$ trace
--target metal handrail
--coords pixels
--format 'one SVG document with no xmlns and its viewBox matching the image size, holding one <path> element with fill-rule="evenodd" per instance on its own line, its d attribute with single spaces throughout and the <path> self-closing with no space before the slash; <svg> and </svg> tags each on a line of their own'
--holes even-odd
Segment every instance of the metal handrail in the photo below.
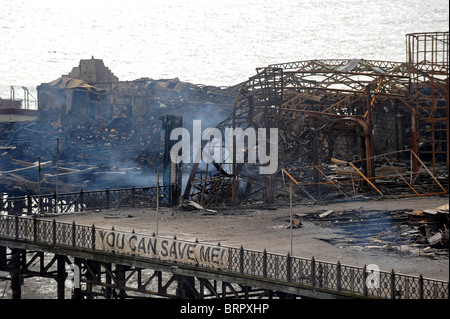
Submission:
<svg viewBox="0 0 450 319">
<path fill-rule="evenodd" d="M 298 284 L 316 289 L 321 289 L 363 297 L 371 297 L 387 299 L 449 299 L 449 281 L 444 281 L 397 273 L 382 271 L 373 272 L 366 266 L 358 267 L 316 260 L 314 257 L 310 259 L 261 251 L 249 250 L 242 248 L 227 247 L 219 245 L 220 249 L 226 249 L 228 254 L 228 261 L 226 267 L 220 266 L 221 270 L 252 276 L 263 279 L 271 279 L 290 284 Z M 106 229 L 72 223 L 67 223 L 28 217 L 22 217 L 16 216 L 0 216 L 0 237 L 21 241 L 27 241 L 36 242 L 102 251 L 101 247 L 96 247 L 96 230 L 111 231 Z M 205 265 L 194 262 L 193 264 L 200 268 L 211 268 L 211 265 Z M 131 232 L 120 232 L 124 234 L 150 236 Z M 196 244 L 193 242 L 182 240 L 176 240 L 181 243 Z M 150 237 L 162 240 L 167 238 L 154 235 Z"/>
<path fill-rule="evenodd" d="M 0 196 L 0 213 L 7 213 L 8 215 L 25 214 L 29 215 L 47 213 L 55 213 L 74 212 L 98 209 L 107 209 L 115 207 L 143 207 L 156 206 L 156 200 L 157 186 L 150 186 L 148 187 L 137 187 L 88 191 L 72 192 L 68 193 L 32 195 L 21 196 L 17 197 L 9 197 L 5 199 Z M 171 191 L 171 186 L 159 186 L 159 191 L 160 197 Z"/>
</svg>

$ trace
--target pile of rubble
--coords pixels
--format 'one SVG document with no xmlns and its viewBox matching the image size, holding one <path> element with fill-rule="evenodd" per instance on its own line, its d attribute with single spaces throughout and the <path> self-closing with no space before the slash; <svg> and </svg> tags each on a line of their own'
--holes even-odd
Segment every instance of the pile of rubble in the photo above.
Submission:
<svg viewBox="0 0 450 319">
<path fill-rule="evenodd" d="M 418 255 L 436 258 L 448 258 L 449 236 L 449 204 L 434 208 L 421 211 L 407 210 L 388 211 L 370 210 L 364 210 L 361 206 L 360 210 L 342 211 L 335 211 L 331 210 L 318 212 L 299 217 L 303 220 L 307 220 L 322 225 L 339 229 L 337 238 L 327 238 L 321 239 L 331 244 L 356 246 L 360 249 L 373 249 L 398 252 L 401 257 L 408 255 Z"/>
<path fill-rule="evenodd" d="M 231 87 L 221 87 L 198 85 L 174 79 L 153 80 L 147 77 L 133 81 L 120 81 L 106 68 L 101 60 L 93 59 L 81 60 L 80 65 L 69 74 L 49 83 L 44 83 L 38 86 L 39 118 L 32 121 L 0 122 L 0 174 L 1 178 L 0 193 L 15 195 L 36 194 L 39 184 L 41 192 L 54 192 L 58 167 L 59 191 L 104 189 L 118 187 L 144 186 L 154 184 L 156 170 L 162 168 L 165 149 L 164 125 L 161 119 L 170 114 L 182 115 L 187 130 L 192 124 L 192 118 L 201 118 L 212 127 L 230 114 L 239 85 Z"/>
</svg>

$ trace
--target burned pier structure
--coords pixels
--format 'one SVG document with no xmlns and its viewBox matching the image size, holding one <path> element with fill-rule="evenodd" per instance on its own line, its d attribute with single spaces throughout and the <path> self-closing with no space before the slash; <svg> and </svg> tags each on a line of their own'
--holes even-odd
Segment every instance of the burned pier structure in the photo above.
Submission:
<svg viewBox="0 0 450 319">
<path fill-rule="evenodd" d="M 357 59 L 311 60 L 275 64 L 256 69 L 256 74 L 244 82 L 230 87 L 197 85 L 175 79 L 156 80 L 144 78 L 133 81 L 121 81 L 98 59 L 83 60 L 67 75 L 38 87 L 38 120 L 17 122 L 1 122 L 1 192 L 12 196 L 34 194 L 38 188 L 41 193 L 72 191 L 151 185 L 156 185 L 156 170 L 166 171 L 168 146 L 164 123 L 170 116 L 181 117 L 185 127 L 189 129 L 194 120 L 202 120 L 202 127 L 215 127 L 223 132 L 227 129 L 265 129 L 278 128 L 278 170 L 275 174 L 261 175 L 256 172 L 261 163 L 237 163 L 236 149 L 226 150 L 231 156 L 219 163 L 183 163 L 183 171 L 189 174 L 185 187 L 176 193 L 207 208 L 222 203 L 236 203 L 260 201 L 273 202 L 280 197 L 284 200 L 293 182 L 294 199 L 312 201 L 367 194 L 413 196 L 448 193 L 449 138 L 448 123 L 449 32 L 406 34 L 406 62 L 397 62 Z"/>
<path fill-rule="evenodd" d="M 356 59 L 312 60 L 275 64 L 256 69 L 256 74 L 242 85 L 237 95 L 232 114 L 217 126 L 222 130 L 229 128 L 278 128 L 279 154 L 279 169 L 276 174 L 263 176 L 254 173 L 255 166 L 236 162 L 236 157 L 224 164 L 231 166 L 226 174 L 212 174 L 205 170 L 192 172 L 184 196 L 193 198 L 200 204 L 207 206 L 220 202 L 227 196 L 235 203 L 250 198 L 272 202 L 277 194 L 287 194 L 288 183 L 294 183 L 295 192 L 305 199 L 314 201 L 332 195 L 344 197 L 371 192 L 383 196 L 393 193 L 393 185 L 399 186 L 398 196 L 422 196 L 448 193 L 448 116 L 449 96 L 448 89 L 449 61 L 448 56 L 449 32 L 407 34 L 407 62 L 396 62 Z"/>
<path fill-rule="evenodd" d="M 184 118 L 185 123 L 192 123 L 192 115 L 204 114 L 203 118 L 213 122 L 212 127 L 230 113 L 232 109 L 238 86 L 225 88 L 212 86 L 196 85 L 176 79 L 164 79 L 156 80 L 144 78 L 133 81 L 121 81 L 104 65 L 102 60 L 92 58 L 84 60 L 67 75 L 48 83 L 44 83 L 38 86 L 38 119 L 31 121 L 4 122 L 0 123 L 2 130 L 1 138 L 2 152 L 0 169 L 2 177 L 0 192 L 13 196 L 36 194 L 39 183 L 41 193 L 53 193 L 57 188 L 61 192 L 65 192 L 123 187 L 156 185 L 156 170 L 164 170 L 165 143 L 164 120 L 167 116 L 177 115 Z"/>
<path fill-rule="evenodd" d="M 262 298 L 285 297 L 334 298 L 339 297 L 409 299 L 448 299 L 448 282 L 381 271 L 379 289 L 368 284 L 368 269 L 286 255 L 195 242 L 92 226 L 56 222 L 40 215 L 124 207 L 158 207 L 161 196 L 171 206 L 183 199 L 196 208 L 227 204 L 286 201 L 285 195 L 300 201 L 317 201 L 369 195 L 382 196 L 426 196 L 448 194 L 449 137 L 448 124 L 449 98 L 449 32 L 407 34 L 407 62 L 396 62 L 356 59 L 312 60 L 275 64 L 256 69 L 256 74 L 243 83 L 227 88 L 191 84 L 177 79 L 121 81 L 98 59 L 84 60 L 67 75 L 38 87 L 38 119 L 0 121 L 0 270 L 9 272 L 13 298 L 21 298 L 21 285 L 25 277 L 38 276 L 56 279 L 59 299 L 65 297 L 66 265 L 80 272 L 78 286 L 73 289 L 73 298 L 155 296 L 173 298 Z M 192 130 L 193 120 L 202 120 L 204 127 L 214 127 L 220 131 L 252 128 L 266 130 L 277 128 L 278 169 L 272 174 L 259 174 L 258 169 L 267 163 L 237 162 L 237 145 L 224 145 L 224 161 L 207 163 L 174 163 L 168 154 L 175 141 L 170 140 L 170 131 L 179 125 Z M 376 232 L 362 238 L 367 248 L 377 243 L 384 245 L 376 248 L 389 249 L 399 236 L 405 236 L 408 251 L 425 237 L 428 241 L 422 251 L 448 246 L 448 206 L 423 211 L 397 212 L 402 219 L 419 226 L 413 231 L 377 225 Z M 353 213 L 328 211 L 304 217 L 319 223 L 340 220 L 342 230 L 352 234 L 364 224 L 352 220 Z M 204 264 L 177 258 L 176 247 L 188 256 L 197 247 Z M 366 218 L 382 219 L 388 212 L 364 211 Z M 190 175 L 182 191 L 181 167 Z M 156 170 L 163 172 L 163 188 L 158 185 Z M 176 257 L 165 258 L 169 242 Z M 138 236 L 152 254 L 136 245 Z M 267 149 L 267 143 L 253 145 L 259 149 Z M 252 150 L 242 145 L 247 158 Z M 124 238 L 134 245 L 124 247 Z M 159 242 L 164 253 L 156 253 Z M 212 266 L 219 255 L 222 262 Z M 417 238 L 411 246 L 407 240 Z M 16 105 L 13 98 L 7 105 Z"/>
</svg>

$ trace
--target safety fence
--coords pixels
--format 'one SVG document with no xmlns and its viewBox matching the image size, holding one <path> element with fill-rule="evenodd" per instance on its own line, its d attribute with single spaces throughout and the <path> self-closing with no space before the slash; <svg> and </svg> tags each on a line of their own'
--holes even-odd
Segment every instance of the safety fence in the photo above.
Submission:
<svg viewBox="0 0 450 319">
<path fill-rule="evenodd" d="M 166 201 L 165 199 L 171 190 L 172 186 L 159 186 L 159 191 L 157 186 L 148 187 L 112 189 L 89 191 L 84 191 L 68 193 L 35 195 L 27 195 L 27 196 L 0 198 L 0 213 L 7 213 L 8 215 L 25 214 L 30 215 L 48 213 L 57 213 L 78 212 L 87 210 L 106 209 L 121 207 L 156 207 L 157 192 L 160 198 L 159 204 L 164 205 Z"/>
<path fill-rule="evenodd" d="M 304 258 L 259 251 L 228 247 L 207 245 L 199 247 L 199 254 L 194 254 L 194 250 L 199 243 L 179 240 L 175 242 L 164 237 L 136 234 L 132 232 L 123 232 L 111 233 L 113 231 L 92 226 L 77 225 L 73 223 L 66 223 L 32 217 L 7 216 L 0 216 L 0 239 L 4 238 L 17 241 L 26 241 L 101 251 L 105 252 L 105 246 L 100 245 L 99 236 L 105 242 L 122 242 L 122 247 L 114 247 L 115 257 L 119 254 L 130 255 L 126 250 L 119 250 L 125 247 L 124 241 L 135 243 L 131 250 L 133 255 L 137 253 L 138 242 L 143 242 L 145 236 L 149 242 L 146 247 L 153 247 L 155 255 L 151 258 L 143 256 L 144 258 L 174 261 L 168 257 L 170 244 L 179 249 L 184 245 L 187 258 L 178 262 L 196 265 L 199 269 L 215 267 L 223 271 L 252 276 L 256 279 L 269 279 L 285 285 L 300 285 L 305 288 L 317 289 L 360 297 L 373 297 L 385 299 L 449 299 L 449 282 L 445 281 L 423 278 L 423 276 L 414 276 L 379 270 L 375 265 L 368 265 L 364 267 L 355 267 L 338 263 L 333 263 Z M 165 249 L 160 252 L 156 251 L 156 240 L 160 241 Z M 214 259 L 222 261 L 214 264 Z M 191 250 L 192 256 L 188 257 Z"/>
</svg>

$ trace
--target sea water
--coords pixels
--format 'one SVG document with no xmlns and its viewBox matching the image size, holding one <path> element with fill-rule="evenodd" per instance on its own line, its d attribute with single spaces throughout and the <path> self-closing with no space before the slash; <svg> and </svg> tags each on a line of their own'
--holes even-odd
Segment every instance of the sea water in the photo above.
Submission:
<svg viewBox="0 0 450 319">
<path fill-rule="evenodd" d="M 231 0 L 168 0 L 164 1 L 148 0 L 136 0 L 127 2 L 116 0 L 86 0 L 70 1 L 48 0 L 0 0 L 0 97 L 9 99 L 13 85 L 15 98 L 23 98 L 22 86 L 28 87 L 31 94 L 36 98 L 35 90 L 38 85 L 52 81 L 69 72 L 79 64 L 79 59 L 100 58 L 120 80 L 133 80 L 144 77 L 155 79 L 175 78 L 196 84 L 227 86 L 238 84 L 255 74 L 255 68 L 277 63 L 314 59 L 351 59 L 356 58 L 401 62 L 406 60 L 405 38 L 407 33 L 422 32 L 448 31 L 449 15 L 449 3 L 445 0 L 420 1 L 416 0 L 282 0 L 278 1 L 260 0 L 235 1 Z"/>
</svg>

